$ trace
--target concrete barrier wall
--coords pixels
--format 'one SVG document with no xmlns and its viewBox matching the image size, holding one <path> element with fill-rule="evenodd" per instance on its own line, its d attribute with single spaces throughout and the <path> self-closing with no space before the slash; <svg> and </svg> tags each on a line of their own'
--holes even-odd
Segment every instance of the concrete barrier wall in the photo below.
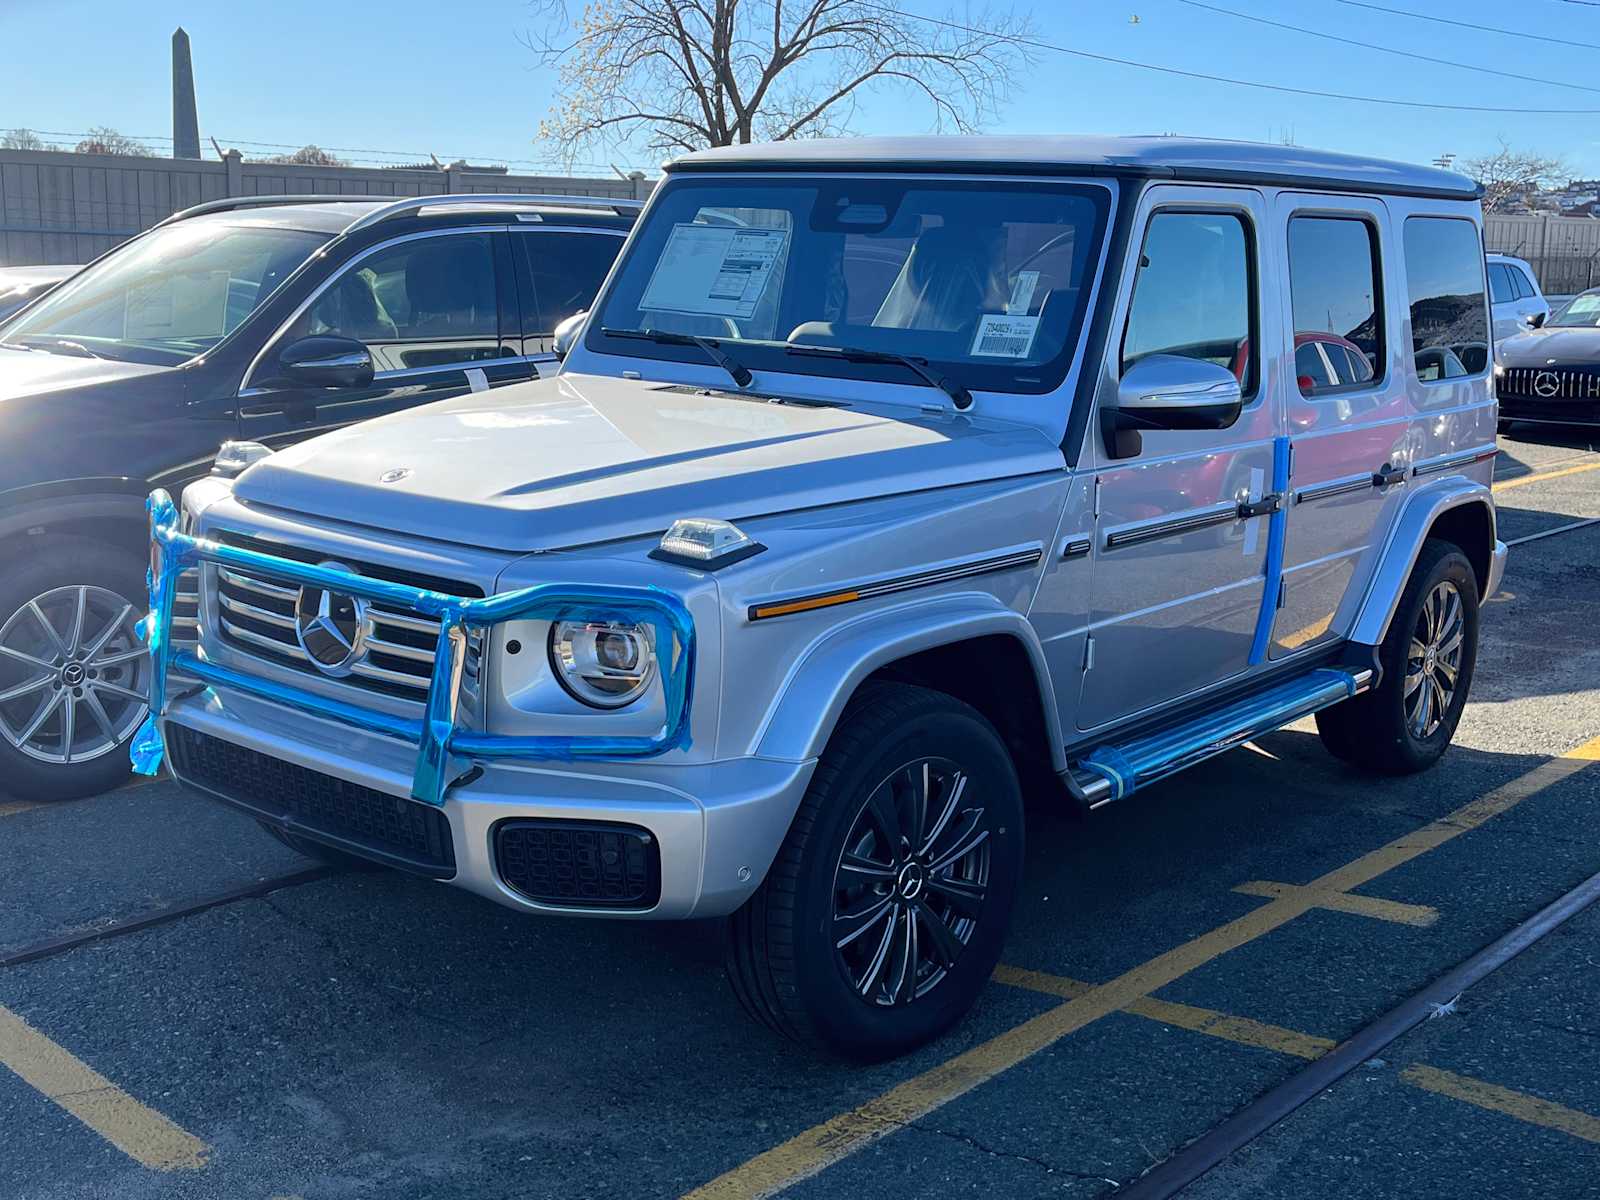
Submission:
<svg viewBox="0 0 1600 1200">
<path fill-rule="evenodd" d="M 644 198 L 652 185 L 643 179 L 485 174 L 454 170 L 413 170 L 355 167 L 308 167 L 245 161 L 231 153 L 225 161 L 0 150 L 0 266 L 86 262 L 179 210 L 207 201 L 235 196 L 305 194 L 410 196 L 448 193 L 514 193 Z"/>
</svg>

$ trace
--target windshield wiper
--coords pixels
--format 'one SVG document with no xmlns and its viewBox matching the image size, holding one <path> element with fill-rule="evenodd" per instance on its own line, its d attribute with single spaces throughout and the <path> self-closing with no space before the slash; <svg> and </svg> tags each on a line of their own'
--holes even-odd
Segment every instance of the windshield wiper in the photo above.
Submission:
<svg viewBox="0 0 1600 1200">
<path fill-rule="evenodd" d="M 17 351 L 32 352 L 32 348 L 28 346 L 18 343 L 0 341 L 0 349 L 14 350 Z"/>
<path fill-rule="evenodd" d="M 26 340 L 38 344 L 38 348 L 51 352 L 60 351 L 72 356 L 102 359 L 107 356 L 98 353 L 82 343 L 68 338 L 35 336 Z"/>
<path fill-rule="evenodd" d="M 785 342 L 786 353 L 841 359 L 845 361 L 883 363 L 903 366 L 918 376 L 925 383 L 944 392 L 951 400 L 957 410 L 967 410 L 973 403 L 973 396 L 963 385 L 932 369 L 927 360 L 897 353 L 870 349 Z"/>
<path fill-rule="evenodd" d="M 649 329 L 632 330 L 602 327 L 600 332 L 606 336 L 647 340 L 660 344 L 696 346 L 716 365 L 726 371 L 740 388 L 748 387 L 753 381 L 752 373 L 723 350 L 717 340 L 699 336 L 674 332 Z"/>
</svg>

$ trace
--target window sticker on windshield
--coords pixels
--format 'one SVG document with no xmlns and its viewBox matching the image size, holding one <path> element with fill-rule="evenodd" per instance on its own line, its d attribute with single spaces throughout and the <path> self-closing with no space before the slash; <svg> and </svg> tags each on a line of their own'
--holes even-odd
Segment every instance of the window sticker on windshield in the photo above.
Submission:
<svg viewBox="0 0 1600 1200">
<path fill-rule="evenodd" d="M 1022 271 L 1016 276 L 1006 307 L 1006 314 L 1011 315 L 1025 315 L 1028 311 L 1040 277 L 1040 271 Z"/>
<path fill-rule="evenodd" d="M 752 318 L 775 272 L 785 259 L 789 230 L 692 224 L 675 224 L 639 305 L 641 309 L 738 318 Z"/>
<path fill-rule="evenodd" d="M 981 315 L 976 334 L 969 355 L 1014 358 L 1028 358 L 1038 327 L 1040 317 L 1034 316 L 985 313 Z"/>
</svg>

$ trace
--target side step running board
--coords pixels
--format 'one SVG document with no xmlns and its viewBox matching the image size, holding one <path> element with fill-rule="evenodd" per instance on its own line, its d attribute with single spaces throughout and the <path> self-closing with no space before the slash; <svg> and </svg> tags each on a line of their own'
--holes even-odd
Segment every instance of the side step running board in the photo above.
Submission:
<svg viewBox="0 0 1600 1200">
<path fill-rule="evenodd" d="M 1072 766 L 1069 785 L 1091 809 L 1127 796 L 1138 789 L 1270 731 L 1367 690 L 1376 677 L 1372 668 L 1319 668 L 1180 725 L 1118 745 L 1099 746 Z"/>
</svg>

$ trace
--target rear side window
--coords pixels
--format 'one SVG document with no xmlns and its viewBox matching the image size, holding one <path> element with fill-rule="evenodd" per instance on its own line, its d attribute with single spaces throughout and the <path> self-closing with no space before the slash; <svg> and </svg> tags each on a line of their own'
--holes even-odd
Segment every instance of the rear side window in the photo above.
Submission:
<svg viewBox="0 0 1600 1200">
<path fill-rule="evenodd" d="M 591 308 L 601 285 L 624 241 L 622 237 L 606 234 L 549 232 L 522 232 L 516 237 L 532 278 L 535 296 L 527 318 L 529 336 L 549 336 L 564 319 Z"/>
<path fill-rule="evenodd" d="M 1296 370 L 1303 395 L 1372 384 L 1382 359 L 1384 346 L 1379 261 L 1375 230 L 1365 221 L 1354 217 L 1293 217 L 1288 224 L 1289 267 L 1295 338 L 1320 342 L 1334 367 L 1333 375 L 1320 378 Z"/>
<path fill-rule="evenodd" d="M 1512 301 L 1517 297 L 1510 270 L 1502 263 L 1489 264 L 1488 273 L 1492 302 L 1497 304 Z"/>
<path fill-rule="evenodd" d="M 1424 381 L 1451 379 L 1468 373 L 1465 363 L 1487 364 L 1488 333 L 1483 255 L 1476 226 L 1469 221 L 1455 218 L 1411 217 L 1404 224 L 1404 245 L 1413 346 L 1418 377 Z"/>
<path fill-rule="evenodd" d="M 1246 225 L 1239 216 L 1224 213 L 1158 212 L 1152 217 L 1147 228 L 1122 346 L 1122 371 L 1150 354 L 1169 354 L 1206 360 L 1234 371 L 1247 397 L 1255 392 L 1257 356 L 1250 337 L 1255 316 L 1253 266 Z"/>
<path fill-rule="evenodd" d="M 1538 294 L 1537 289 L 1524 271 L 1519 267 L 1509 268 L 1509 272 L 1515 284 L 1518 298 L 1535 298 Z"/>
</svg>

